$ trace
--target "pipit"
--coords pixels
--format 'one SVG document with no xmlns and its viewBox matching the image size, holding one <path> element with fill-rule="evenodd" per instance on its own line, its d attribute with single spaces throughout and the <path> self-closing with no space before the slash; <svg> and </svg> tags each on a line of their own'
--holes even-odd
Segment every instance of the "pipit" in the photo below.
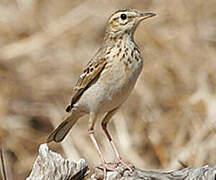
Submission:
<svg viewBox="0 0 216 180">
<path fill-rule="evenodd" d="M 58 142 L 62 141 L 79 118 L 86 114 L 89 114 L 88 133 L 96 149 L 102 163 L 105 173 L 109 168 L 103 156 L 94 135 L 94 125 L 97 119 L 102 115 L 104 116 L 101 125 L 115 154 L 117 161 L 128 168 L 131 169 L 121 158 L 107 128 L 107 125 L 111 118 L 128 97 L 132 90 L 142 69 L 143 61 L 140 51 L 137 45 L 134 41 L 134 33 L 138 25 L 143 20 L 156 15 L 153 13 L 143 13 L 133 9 L 126 9 L 124 10 L 119 10 L 110 16 L 107 23 L 104 40 L 102 46 L 88 64 L 79 78 L 74 88 L 72 97 L 71 104 L 66 107 L 66 112 L 70 113 L 66 119 L 51 133 L 47 140 L 48 143 L 52 141 Z"/>
</svg>

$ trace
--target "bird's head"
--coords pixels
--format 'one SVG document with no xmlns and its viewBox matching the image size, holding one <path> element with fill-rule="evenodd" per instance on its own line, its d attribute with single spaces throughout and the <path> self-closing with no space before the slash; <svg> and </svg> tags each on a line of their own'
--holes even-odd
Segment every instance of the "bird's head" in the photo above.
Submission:
<svg viewBox="0 0 216 180">
<path fill-rule="evenodd" d="M 106 34 L 109 34 L 114 37 L 116 36 L 117 37 L 122 35 L 126 33 L 133 35 L 134 32 L 137 26 L 142 20 L 155 16 L 157 14 L 151 13 L 143 13 L 138 11 L 134 9 L 126 9 L 124 10 L 120 10 L 114 13 L 109 17 L 108 22 L 106 28 Z"/>
</svg>

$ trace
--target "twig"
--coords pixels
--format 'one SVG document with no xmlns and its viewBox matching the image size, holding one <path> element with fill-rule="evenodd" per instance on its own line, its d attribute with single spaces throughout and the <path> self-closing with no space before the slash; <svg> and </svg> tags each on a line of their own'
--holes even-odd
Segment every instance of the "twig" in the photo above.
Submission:
<svg viewBox="0 0 216 180">
<path fill-rule="evenodd" d="M 4 154 L 2 146 L 0 150 L 0 154 L 1 168 L 2 178 L 3 180 L 7 180 L 6 166 L 5 163 L 4 159 L 4 155 L 2 154 Z"/>
</svg>

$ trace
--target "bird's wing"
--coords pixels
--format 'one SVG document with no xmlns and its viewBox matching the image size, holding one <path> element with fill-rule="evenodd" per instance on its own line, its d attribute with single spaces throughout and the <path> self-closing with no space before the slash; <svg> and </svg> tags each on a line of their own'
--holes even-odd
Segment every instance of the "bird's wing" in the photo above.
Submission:
<svg viewBox="0 0 216 180">
<path fill-rule="evenodd" d="M 97 80 L 97 79 L 104 68 L 106 64 L 106 61 L 103 55 L 104 55 L 104 49 L 99 49 L 99 50 L 93 58 L 89 62 L 85 68 L 83 72 L 80 76 L 73 90 L 72 101 L 71 99 L 71 104 L 66 107 L 66 112 L 70 112 L 70 111 L 73 107 L 73 106 L 79 99 L 82 95 L 85 90 L 89 88 L 94 81 Z"/>
</svg>

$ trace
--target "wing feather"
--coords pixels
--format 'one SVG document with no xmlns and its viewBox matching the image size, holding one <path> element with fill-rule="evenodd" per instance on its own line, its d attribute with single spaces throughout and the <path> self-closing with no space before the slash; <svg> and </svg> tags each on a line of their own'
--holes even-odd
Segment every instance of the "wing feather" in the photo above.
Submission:
<svg viewBox="0 0 216 180">
<path fill-rule="evenodd" d="M 103 51 L 100 49 L 98 52 L 87 65 L 83 72 L 80 76 L 73 90 L 72 101 L 71 99 L 71 104 L 67 106 L 66 111 L 69 112 L 70 112 L 73 107 L 73 106 L 80 98 L 86 89 L 88 89 L 95 80 L 97 80 L 97 79 L 104 68 L 106 64 L 106 61 L 103 55 Z"/>
</svg>

